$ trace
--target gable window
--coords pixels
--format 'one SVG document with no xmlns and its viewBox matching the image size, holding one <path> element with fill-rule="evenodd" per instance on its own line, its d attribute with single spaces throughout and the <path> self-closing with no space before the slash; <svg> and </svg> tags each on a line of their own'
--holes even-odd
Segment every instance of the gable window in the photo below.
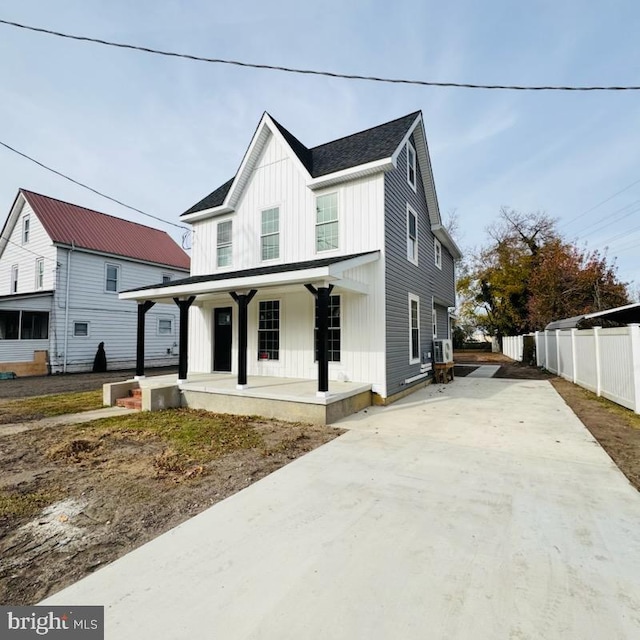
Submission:
<svg viewBox="0 0 640 640">
<path fill-rule="evenodd" d="M 318 197 L 316 201 L 316 251 L 320 252 L 339 248 L 338 210 L 337 193 L 323 195 Z"/>
<path fill-rule="evenodd" d="M 409 293 L 409 313 L 410 343 L 409 347 L 410 353 L 410 364 L 415 364 L 420 362 L 420 335 L 419 304 L 419 297 Z"/>
<path fill-rule="evenodd" d="M 82 321 L 74 322 L 74 326 L 73 333 L 74 337 L 89 337 L 89 322 Z"/>
<path fill-rule="evenodd" d="M 36 289 L 42 289 L 44 286 L 44 258 L 37 258 L 36 261 L 36 284 L 35 282 Z"/>
<path fill-rule="evenodd" d="M 432 315 L 433 335 L 433 339 L 437 338 L 437 312 L 434 301 L 432 301 Z"/>
<path fill-rule="evenodd" d="M 24 215 L 22 223 L 22 243 L 26 245 L 29 241 L 30 231 L 30 219 L 29 215 Z"/>
<path fill-rule="evenodd" d="M 328 330 L 328 362 L 340 362 L 341 344 L 341 324 L 340 295 L 330 296 L 329 307 Z M 318 360 L 319 356 L 318 331 L 318 325 L 317 306 L 316 309 L 314 337 L 315 345 L 315 359 Z"/>
<path fill-rule="evenodd" d="M 414 148 L 411 142 L 407 142 L 407 180 L 409 185 L 416 191 L 416 153 Z"/>
<path fill-rule="evenodd" d="M 217 228 L 217 267 L 231 266 L 232 262 L 232 220 L 228 220 L 218 223 Z"/>
<path fill-rule="evenodd" d="M 270 260 L 279 258 L 279 208 L 275 207 L 262 211 L 261 216 L 261 256 L 262 260 Z"/>
<path fill-rule="evenodd" d="M 18 289 L 18 265 L 13 265 L 11 269 L 11 284 L 10 293 L 17 293 Z"/>
<path fill-rule="evenodd" d="M 106 264 L 105 271 L 105 291 L 117 293 L 119 286 L 119 272 L 120 266 L 111 264 Z"/>
<path fill-rule="evenodd" d="M 280 310 L 280 301 L 275 301 L 260 301 L 259 306 L 258 337 L 258 360 L 279 360 Z"/>
<path fill-rule="evenodd" d="M 171 282 L 172 278 L 171 274 L 162 274 L 162 283 L 165 284 Z"/>
<path fill-rule="evenodd" d="M 417 265 L 418 263 L 418 251 L 417 228 L 417 215 L 407 204 L 407 259 Z"/>
<path fill-rule="evenodd" d="M 158 318 L 157 331 L 157 335 L 173 335 L 173 320 L 170 318 Z"/>
<path fill-rule="evenodd" d="M 442 250 L 440 241 L 436 238 L 434 238 L 434 258 L 435 264 L 437 268 L 442 269 Z"/>
</svg>

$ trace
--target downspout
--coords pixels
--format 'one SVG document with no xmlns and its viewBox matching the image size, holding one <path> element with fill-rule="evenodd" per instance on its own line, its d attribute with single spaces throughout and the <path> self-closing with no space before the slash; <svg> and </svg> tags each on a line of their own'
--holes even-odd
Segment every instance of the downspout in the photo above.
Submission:
<svg viewBox="0 0 640 640">
<path fill-rule="evenodd" d="M 71 247 L 68 251 L 67 266 L 66 282 L 65 305 L 64 345 L 63 373 L 67 373 L 67 360 L 68 338 L 69 307 L 70 283 L 71 254 L 74 249 L 74 243 L 72 240 Z"/>
</svg>

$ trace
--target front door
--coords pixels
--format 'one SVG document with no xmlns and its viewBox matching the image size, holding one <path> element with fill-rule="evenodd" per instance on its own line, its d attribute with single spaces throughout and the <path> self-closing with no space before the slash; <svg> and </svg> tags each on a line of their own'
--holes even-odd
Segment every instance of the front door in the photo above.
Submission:
<svg viewBox="0 0 640 640">
<path fill-rule="evenodd" d="M 214 308 L 214 371 L 222 371 L 231 372 L 231 367 L 232 326 L 232 307 Z"/>
</svg>

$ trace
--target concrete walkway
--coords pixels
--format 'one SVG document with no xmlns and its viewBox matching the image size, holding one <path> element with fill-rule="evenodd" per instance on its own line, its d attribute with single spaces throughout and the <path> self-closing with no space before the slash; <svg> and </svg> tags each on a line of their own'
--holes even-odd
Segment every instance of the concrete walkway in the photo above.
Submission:
<svg viewBox="0 0 640 640">
<path fill-rule="evenodd" d="M 350 431 L 47 600 L 45 604 L 104 604 L 108 640 L 183 640 L 187 638 L 217 638 L 245 640 L 323 639 L 564 640 L 640 638 L 640 497 L 548 382 L 461 378 L 448 385 L 433 385 L 389 407 L 371 408 L 339 423 Z"/>
<path fill-rule="evenodd" d="M 480 365 L 473 371 L 467 375 L 467 377 L 476 378 L 491 378 L 497 373 L 500 368 L 500 365 Z"/>
</svg>

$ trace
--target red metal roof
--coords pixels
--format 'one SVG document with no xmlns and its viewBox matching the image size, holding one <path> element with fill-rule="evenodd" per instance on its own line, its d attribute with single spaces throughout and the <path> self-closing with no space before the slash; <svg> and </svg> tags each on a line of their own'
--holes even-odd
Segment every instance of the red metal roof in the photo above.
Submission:
<svg viewBox="0 0 640 640">
<path fill-rule="evenodd" d="M 96 251 L 188 270 L 190 266 L 190 258 L 166 232 L 88 209 L 23 189 L 22 193 L 54 243 L 69 245 Z"/>
</svg>

